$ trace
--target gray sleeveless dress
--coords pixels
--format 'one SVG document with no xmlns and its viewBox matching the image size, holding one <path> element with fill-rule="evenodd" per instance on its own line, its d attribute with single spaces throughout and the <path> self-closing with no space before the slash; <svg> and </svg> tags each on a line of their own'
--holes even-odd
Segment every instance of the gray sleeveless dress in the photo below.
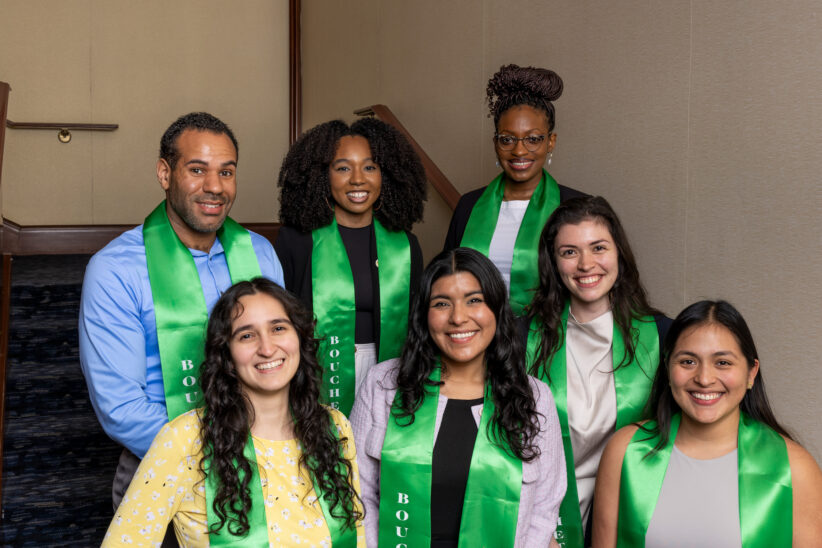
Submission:
<svg viewBox="0 0 822 548">
<path fill-rule="evenodd" d="M 646 534 L 646 548 L 683 548 L 698 547 L 721 548 L 741 548 L 741 537 L 739 517 L 737 450 L 715 459 L 701 460 L 688 457 L 674 446 L 658 500 Z"/>
</svg>

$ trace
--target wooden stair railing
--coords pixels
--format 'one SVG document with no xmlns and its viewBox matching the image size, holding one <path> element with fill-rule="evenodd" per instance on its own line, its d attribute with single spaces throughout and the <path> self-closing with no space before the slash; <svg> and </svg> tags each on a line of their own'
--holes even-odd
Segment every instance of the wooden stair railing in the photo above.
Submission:
<svg viewBox="0 0 822 548">
<path fill-rule="evenodd" d="M 375 116 L 382 121 L 390 124 L 406 137 L 420 158 L 426 173 L 427 178 L 434 188 L 440 195 L 453 212 L 460 198 L 460 194 L 438 167 L 388 107 L 381 104 L 378 104 L 356 110 L 354 114 L 360 116 Z"/>
</svg>

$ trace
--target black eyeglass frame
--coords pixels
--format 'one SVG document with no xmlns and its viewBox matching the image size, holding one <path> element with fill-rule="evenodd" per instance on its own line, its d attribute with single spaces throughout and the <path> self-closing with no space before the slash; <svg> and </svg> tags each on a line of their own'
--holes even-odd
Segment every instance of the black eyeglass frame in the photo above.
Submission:
<svg viewBox="0 0 822 548">
<path fill-rule="evenodd" d="M 546 134 L 533 134 L 522 137 L 517 137 L 507 134 L 495 134 L 493 138 L 496 146 L 501 150 L 510 151 L 516 148 L 518 142 L 522 141 L 526 149 L 531 152 L 537 151 L 544 143 L 548 142 L 552 134 L 553 133 Z M 499 140 L 503 137 L 513 140 L 509 145 L 503 145 Z M 534 138 L 541 138 L 537 143 L 532 142 Z"/>
</svg>

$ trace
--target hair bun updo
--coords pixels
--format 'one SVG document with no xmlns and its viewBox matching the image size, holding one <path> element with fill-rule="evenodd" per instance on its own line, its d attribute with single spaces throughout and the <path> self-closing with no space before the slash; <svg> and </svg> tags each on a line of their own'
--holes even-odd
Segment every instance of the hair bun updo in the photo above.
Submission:
<svg viewBox="0 0 822 548">
<path fill-rule="evenodd" d="M 509 64 L 501 67 L 488 82 L 486 92 L 490 113 L 493 117 L 496 126 L 501 115 L 510 108 L 519 105 L 527 105 L 545 111 L 549 124 L 549 131 L 553 131 L 555 118 L 553 102 L 561 96 L 563 89 L 563 82 L 559 75 L 548 69 L 533 67 L 521 67 L 515 64 Z"/>
</svg>

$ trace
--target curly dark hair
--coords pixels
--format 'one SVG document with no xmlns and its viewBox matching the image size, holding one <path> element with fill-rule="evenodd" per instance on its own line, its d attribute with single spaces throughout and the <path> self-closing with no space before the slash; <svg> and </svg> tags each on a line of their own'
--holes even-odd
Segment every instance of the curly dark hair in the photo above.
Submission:
<svg viewBox="0 0 822 548">
<path fill-rule="evenodd" d="M 292 145 L 283 162 L 278 179 L 278 185 L 281 189 L 280 200 L 280 219 L 283 224 L 293 226 L 304 233 L 331 223 L 334 214 L 329 205 L 334 203 L 331 194 L 329 179 L 329 170 L 341 138 L 345 136 L 361 136 L 367 140 L 371 149 L 373 160 L 380 168 L 382 179 L 380 195 L 381 206 L 373 212 L 383 226 L 392 231 L 410 230 L 413 224 L 422 219 L 423 204 L 427 196 L 426 175 L 418 156 L 404 136 L 392 126 L 374 118 L 361 118 L 349 126 L 341 120 L 330 121 L 316 126 L 305 133 Z"/>
<path fill-rule="evenodd" d="M 618 252 L 618 277 L 609 295 L 615 322 L 625 344 L 625 353 L 617 367 L 629 364 L 634 360 L 636 342 L 631 323 L 634 318 L 662 314 L 649 305 L 646 292 L 640 281 L 639 272 L 626 234 L 617 215 L 606 199 L 600 196 L 575 197 L 560 204 L 547 221 L 540 238 L 538 263 L 540 282 L 527 314 L 529 320 L 536 317 L 542 325 L 542 333 L 534 362 L 529 373 L 542 378 L 550 379 L 550 366 L 551 358 L 561 345 L 565 335 L 562 331 L 561 314 L 571 294 L 560 278 L 555 255 L 555 240 L 561 227 L 568 224 L 575 225 L 587 220 L 602 222 L 608 229 Z M 646 372 L 650 378 L 653 372 Z"/>
<path fill-rule="evenodd" d="M 332 430 L 335 426 L 328 410 L 319 403 L 322 372 L 316 358 L 318 341 L 314 336 L 314 319 L 297 298 L 265 277 L 236 283 L 222 295 L 215 306 L 208 323 L 206 342 L 206 356 L 200 371 L 200 382 L 205 400 L 202 422 L 203 459 L 199 463 L 202 472 L 206 459 L 211 459 L 213 469 L 220 481 L 214 500 L 213 509 L 219 520 L 211 532 L 215 532 L 226 526 L 231 535 L 245 535 L 249 529 L 248 513 L 251 509 L 250 483 L 252 466 L 258 465 L 244 458 L 243 451 L 248 439 L 254 411 L 243 389 L 231 359 L 229 346 L 233 322 L 242 312 L 241 297 L 264 293 L 280 302 L 300 339 L 300 364 L 288 388 L 289 401 L 296 437 L 302 449 L 299 466 L 306 468 L 319 485 L 334 517 L 345 518 L 347 526 L 353 528 L 362 515 L 358 509 L 359 497 L 352 484 L 352 464 L 342 456 L 343 445 L 348 442 L 347 438 L 338 439 Z"/>
<path fill-rule="evenodd" d="M 223 134 L 227 135 L 233 144 L 238 159 L 239 152 L 238 143 L 231 129 L 223 122 L 211 114 L 204 112 L 193 112 L 180 117 L 168 127 L 161 139 L 159 157 L 165 160 L 171 169 L 175 168 L 180 155 L 176 145 L 177 138 L 186 130 L 191 129 L 198 131 L 208 131 L 219 135 Z"/>
<path fill-rule="evenodd" d="M 399 406 L 391 410 L 396 419 L 408 419 L 407 425 L 413 423 L 415 413 L 422 404 L 427 387 L 441 385 L 428 379 L 437 363 L 440 352 L 429 331 L 428 316 L 432 286 L 440 278 L 461 272 L 471 273 L 479 282 L 485 302 L 496 318 L 497 326 L 494 337 L 485 352 L 486 373 L 495 409 L 489 424 L 489 438 L 521 460 L 530 462 L 540 454 L 534 440 L 539 430 L 536 404 L 524 366 L 524 350 L 517 332 L 516 322 L 508 304 L 508 292 L 499 272 L 492 262 L 480 252 L 466 247 L 440 252 L 423 271 L 421 285 L 410 311 L 408 336 L 401 356 L 397 379 L 397 393 L 400 397 Z"/>
<path fill-rule="evenodd" d="M 549 132 L 553 131 L 555 123 L 555 111 L 553 102 L 561 96 L 563 89 L 563 81 L 556 73 L 548 69 L 533 67 L 521 67 L 515 64 L 509 64 L 501 67 L 488 82 L 486 92 L 488 105 L 496 128 L 502 114 L 509 109 L 518 105 L 528 105 L 544 112 L 547 118 Z"/>
<path fill-rule="evenodd" d="M 729 303 L 721 300 L 717 301 L 703 300 L 686 307 L 672 323 L 665 337 L 661 351 L 662 364 L 657 371 L 645 412 L 645 417 L 656 421 L 657 425 L 655 430 L 639 425 L 645 431 L 652 435 L 660 435 L 660 441 L 649 454 L 659 451 L 668 444 L 671 420 L 674 414 L 681 410 L 671 393 L 669 370 L 671 356 L 681 335 L 690 328 L 696 326 L 716 324 L 727 328 L 735 338 L 750 369 L 758 358 L 758 354 L 753 338 L 746 322 L 738 310 Z M 760 363 L 760 368 L 752 388 L 746 392 L 740 404 L 740 409 L 754 419 L 765 424 L 786 438 L 793 439 L 790 433 L 777 420 L 770 406 Z"/>
</svg>

